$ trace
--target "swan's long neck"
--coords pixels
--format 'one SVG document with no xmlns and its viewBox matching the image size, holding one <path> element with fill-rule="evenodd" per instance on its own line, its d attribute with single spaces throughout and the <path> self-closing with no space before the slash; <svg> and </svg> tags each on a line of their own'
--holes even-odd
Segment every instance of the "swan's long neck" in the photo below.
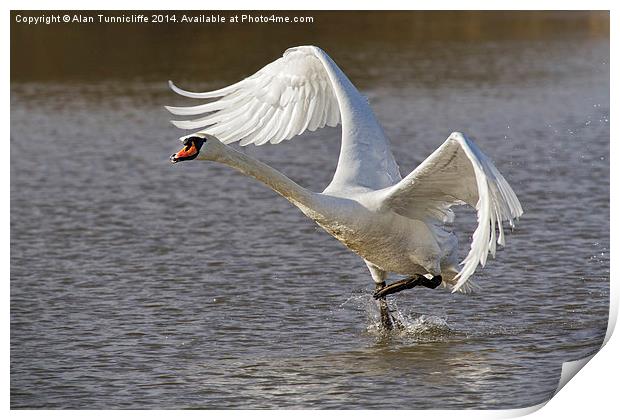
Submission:
<svg viewBox="0 0 620 420">
<path fill-rule="evenodd" d="M 304 188 L 290 179 L 280 172 L 272 168 L 266 164 L 245 154 L 241 153 L 230 147 L 216 140 L 211 140 L 206 146 L 206 150 L 200 155 L 199 159 L 215 161 L 229 166 L 248 176 L 252 177 L 263 183 L 298 207 L 305 214 L 315 220 L 323 214 L 323 206 L 319 195 Z"/>
</svg>

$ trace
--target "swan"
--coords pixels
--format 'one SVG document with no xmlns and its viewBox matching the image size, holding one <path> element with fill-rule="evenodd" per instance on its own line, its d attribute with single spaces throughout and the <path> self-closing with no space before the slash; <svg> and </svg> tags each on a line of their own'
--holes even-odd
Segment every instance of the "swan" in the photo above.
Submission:
<svg viewBox="0 0 620 420">
<path fill-rule="evenodd" d="M 502 221 L 513 227 L 523 211 L 517 196 L 489 158 L 464 133 L 454 132 L 408 176 L 402 177 L 390 148 L 390 143 L 369 104 L 332 59 L 317 46 L 300 46 L 286 50 L 282 56 L 245 79 L 218 90 L 199 93 L 183 90 L 170 81 L 169 86 L 176 93 L 189 98 L 212 100 L 199 105 L 183 107 L 165 106 L 173 115 L 194 118 L 170 121 L 178 128 L 198 131 L 180 138 L 184 147 L 169 158 L 173 163 L 197 159 L 222 163 L 260 181 L 285 198 L 330 234 L 363 259 L 375 284 L 374 296 L 379 302 L 383 327 L 391 329 L 393 324 L 385 298 L 389 294 L 417 286 L 435 288 L 440 285 L 465 293 L 478 288 L 471 278 L 478 265 L 486 265 L 488 253 L 495 257 L 496 244 L 505 245 Z M 342 124 L 340 156 L 332 180 L 322 193 L 313 192 L 299 185 L 275 169 L 227 145 L 238 141 L 241 146 L 277 144 L 306 132 Z M 468 205 L 476 209 L 478 224 L 473 234 L 468 254 L 460 264 L 457 257 L 458 241 L 450 226 L 454 218 L 451 206 Z M 385 281 L 389 272 L 408 276 L 388 286 Z"/>
</svg>

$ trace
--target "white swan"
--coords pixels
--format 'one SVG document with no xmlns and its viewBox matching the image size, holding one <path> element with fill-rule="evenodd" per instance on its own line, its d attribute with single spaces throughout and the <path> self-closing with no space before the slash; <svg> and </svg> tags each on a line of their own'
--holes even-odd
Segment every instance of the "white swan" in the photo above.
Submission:
<svg viewBox="0 0 620 420">
<path fill-rule="evenodd" d="M 290 48 L 281 57 L 244 80 L 219 90 L 201 93 L 183 91 L 170 82 L 170 87 L 178 94 L 192 98 L 219 98 L 205 104 L 189 107 L 166 107 L 171 113 L 184 116 L 205 115 L 192 120 L 171 122 L 179 128 L 201 130 L 181 138 L 186 146 L 170 158 L 174 162 L 196 158 L 221 162 L 261 181 L 287 199 L 366 262 L 378 290 L 384 289 L 388 271 L 414 277 L 418 283 L 399 283 L 401 289 L 424 283 L 423 274 L 434 279 L 425 286 L 450 285 L 453 291 L 470 291 L 474 285 L 470 279 L 479 263 L 485 265 L 489 253 L 495 256 L 496 242 L 504 246 L 503 221 L 513 223 L 523 212 L 515 193 L 493 164 L 470 139 L 458 132 L 452 133 L 445 142 L 410 174 L 402 179 L 386 138 L 367 101 L 326 53 L 314 45 Z M 322 193 L 311 192 L 267 165 L 224 144 L 240 141 L 240 145 L 272 143 L 276 144 L 305 132 L 340 124 L 342 128 L 341 150 L 333 180 Z M 478 225 L 473 235 L 470 250 L 458 271 L 457 238 L 445 225 L 454 219 L 450 206 L 467 204 L 477 209 Z"/>
</svg>

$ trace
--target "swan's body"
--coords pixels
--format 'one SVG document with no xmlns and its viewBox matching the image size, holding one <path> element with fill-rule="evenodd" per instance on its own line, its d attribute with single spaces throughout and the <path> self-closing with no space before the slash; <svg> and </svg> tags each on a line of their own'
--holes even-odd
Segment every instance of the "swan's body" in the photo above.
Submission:
<svg viewBox="0 0 620 420">
<path fill-rule="evenodd" d="M 193 93 L 171 86 L 177 93 L 194 98 L 221 98 L 206 104 L 193 107 L 167 107 L 171 112 L 180 115 L 208 114 L 192 121 L 172 121 L 181 128 L 202 130 L 181 139 L 201 139 L 189 156 L 190 145 L 172 158 L 182 160 L 181 156 L 221 162 L 261 181 L 286 198 L 333 236 L 364 259 L 376 284 L 383 284 L 388 272 L 406 275 L 427 274 L 442 276 L 444 286 L 451 285 L 453 291 L 469 291 L 473 286 L 470 278 L 479 263 L 485 264 L 488 253 L 495 254 L 495 242 L 505 244 L 501 221 L 507 220 L 510 224 L 523 213 L 515 193 L 492 163 L 471 140 L 460 133 L 454 133 L 414 171 L 403 179 L 390 149 L 389 142 L 366 100 L 325 52 L 316 47 L 306 46 L 288 49 L 283 57 L 266 66 L 254 75 L 228 87 L 213 92 Z M 224 144 L 239 141 L 240 145 L 278 143 L 303 132 L 342 122 L 342 141 L 338 165 L 332 181 L 322 193 L 314 193 L 300 186 L 276 170 Z M 450 206 L 467 203 L 478 210 L 478 226 L 473 236 L 470 252 L 457 270 L 458 239 L 446 226 L 453 218 Z"/>
</svg>

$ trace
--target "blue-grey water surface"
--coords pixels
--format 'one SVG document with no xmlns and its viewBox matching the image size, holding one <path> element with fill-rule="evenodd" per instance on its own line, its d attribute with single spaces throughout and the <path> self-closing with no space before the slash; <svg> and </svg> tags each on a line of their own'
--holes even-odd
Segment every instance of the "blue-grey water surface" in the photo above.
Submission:
<svg viewBox="0 0 620 420">
<path fill-rule="evenodd" d="M 199 90 L 227 85 L 272 60 L 289 45 L 322 42 L 321 34 L 304 37 L 291 29 L 291 39 L 278 39 L 262 49 L 254 44 L 249 64 L 232 53 L 209 64 L 209 44 L 186 53 L 196 61 L 180 60 L 143 66 L 145 77 L 108 76 L 63 78 L 23 77 L 13 70 L 11 93 L 11 408 L 349 408 L 518 408 L 546 401 L 556 389 L 562 362 L 583 357 L 598 349 L 606 331 L 609 299 L 609 38 L 580 33 L 559 36 L 481 37 L 473 42 L 450 36 L 424 39 L 424 47 L 373 39 L 328 44 L 324 48 L 369 98 L 389 137 L 404 176 L 456 130 L 465 131 L 496 164 L 520 198 L 525 213 L 503 250 L 475 275 L 483 290 L 472 295 L 450 294 L 447 290 L 412 289 L 390 299 L 407 329 L 389 334 L 380 332 L 370 276 L 363 262 L 275 193 L 255 181 L 216 163 L 192 162 L 171 166 L 166 158 L 180 146 L 175 139 L 185 133 L 170 126 L 164 104 L 190 104 L 167 90 L 166 79 L 173 78 L 184 88 Z M 242 149 L 315 191 L 328 185 L 338 160 L 340 128 L 327 128 L 278 145 Z M 458 212 L 462 256 L 466 254 L 476 215 L 468 210 Z M 192 34 L 172 32 L 172 41 L 159 47 L 184 49 L 177 41 Z M 239 49 L 243 39 L 230 42 Z"/>
</svg>

